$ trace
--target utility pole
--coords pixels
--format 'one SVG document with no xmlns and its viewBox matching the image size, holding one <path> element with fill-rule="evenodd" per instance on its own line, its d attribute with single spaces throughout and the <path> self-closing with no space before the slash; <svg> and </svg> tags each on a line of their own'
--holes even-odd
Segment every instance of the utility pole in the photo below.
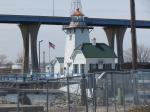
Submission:
<svg viewBox="0 0 150 112">
<path fill-rule="evenodd" d="M 46 95 L 46 112 L 49 112 L 49 106 L 48 108 L 49 104 L 49 91 L 48 84 L 49 80 L 47 80 L 46 89 L 47 90 Z"/>
<path fill-rule="evenodd" d="M 43 71 L 45 74 L 45 51 L 43 51 Z"/>
<path fill-rule="evenodd" d="M 130 0 L 130 4 L 131 18 L 131 34 L 132 38 L 131 36 L 132 46 L 132 65 L 133 69 L 136 69 L 137 67 L 137 47 L 136 32 L 136 26 L 135 28 L 136 23 L 135 10 L 135 1 L 134 0 Z"/>
</svg>

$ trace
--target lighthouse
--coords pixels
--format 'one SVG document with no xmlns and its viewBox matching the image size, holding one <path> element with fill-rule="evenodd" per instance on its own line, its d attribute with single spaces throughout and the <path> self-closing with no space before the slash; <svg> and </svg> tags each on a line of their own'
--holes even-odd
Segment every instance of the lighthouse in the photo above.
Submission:
<svg viewBox="0 0 150 112">
<path fill-rule="evenodd" d="M 60 77 L 67 76 L 79 76 L 85 74 L 91 73 L 96 70 L 110 70 L 115 69 L 115 62 L 116 58 L 117 58 L 115 53 L 109 46 L 104 43 L 98 43 L 96 42 L 96 38 L 93 38 L 93 42 L 91 43 L 90 35 L 89 35 L 93 27 L 87 25 L 86 23 L 87 19 L 82 12 L 83 12 L 81 6 L 81 1 L 79 0 L 72 0 L 71 23 L 70 21 L 70 24 L 66 26 L 63 26 L 63 29 L 66 34 L 65 41 L 65 50 L 64 57 L 57 57 L 53 60 L 51 61 L 52 65 L 51 68 L 53 71 L 54 76 L 57 75 L 57 79 L 60 75 Z"/>
<path fill-rule="evenodd" d="M 64 59 L 64 68 L 66 73 L 64 73 L 69 75 L 73 73 L 73 66 L 72 62 L 73 63 L 71 59 L 71 56 L 73 52 L 76 48 L 84 43 L 90 43 L 90 39 L 89 32 L 90 34 L 90 29 L 93 29 L 93 27 L 87 26 L 86 23 L 86 18 L 82 12 L 81 7 L 81 1 L 79 0 L 73 0 L 72 3 L 72 7 L 73 9 L 71 15 L 71 21 L 69 25 L 65 26 L 63 26 L 63 29 L 66 34 L 65 52 Z"/>
</svg>

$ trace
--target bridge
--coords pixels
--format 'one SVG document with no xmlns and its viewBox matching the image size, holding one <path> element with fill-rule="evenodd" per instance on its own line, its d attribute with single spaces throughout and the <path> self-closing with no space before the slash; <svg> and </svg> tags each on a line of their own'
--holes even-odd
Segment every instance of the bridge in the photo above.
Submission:
<svg viewBox="0 0 150 112">
<path fill-rule="evenodd" d="M 19 27 L 21 31 L 23 39 L 24 57 L 23 69 L 23 73 L 28 73 L 29 71 L 29 37 L 31 40 L 31 52 L 32 68 L 33 72 L 38 72 L 39 70 L 38 64 L 37 45 L 37 38 L 39 29 L 41 25 L 69 25 L 71 18 L 69 17 L 64 17 L 46 16 L 38 16 L 20 15 L 0 15 L 0 23 L 14 24 L 18 24 Z M 114 41 L 116 37 L 117 43 L 116 41 L 117 46 L 118 62 L 120 64 L 122 64 L 124 62 L 123 57 L 123 41 L 126 30 L 131 27 L 130 22 L 130 20 L 122 19 L 115 19 L 97 18 L 91 18 L 85 17 L 85 21 L 88 26 L 103 27 L 104 30 L 106 34 L 109 45 L 113 50 L 114 48 Z M 150 28 L 150 21 L 138 20 L 136 22 L 136 28 Z"/>
<path fill-rule="evenodd" d="M 35 24 L 56 25 L 68 25 L 70 23 L 71 19 L 70 17 L 66 17 L 52 16 L 38 16 L 22 15 L 0 15 L 0 23 L 18 24 Z M 124 19 L 114 19 L 98 18 L 90 18 L 86 17 L 85 20 L 86 24 L 89 26 L 94 26 L 98 27 L 103 26 L 101 27 L 106 26 L 123 26 L 131 28 L 129 27 L 131 27 L 130 20 Z M 150 21 L 141 20 L 137 20 L 136 23 L 136 28 L 150 28 Z"/>
</svg>

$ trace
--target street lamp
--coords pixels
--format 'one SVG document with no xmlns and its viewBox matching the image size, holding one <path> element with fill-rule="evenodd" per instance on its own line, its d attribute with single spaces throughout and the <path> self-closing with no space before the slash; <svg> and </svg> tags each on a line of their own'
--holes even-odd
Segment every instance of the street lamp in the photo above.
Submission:
<svg viewBox="0 0 150 112">
<path fill-rule="evenodd" d="M 43 41 L 44 40 L 40 40 L 39 43 L 39 73 L 40 71 L 40 45 Z"/>
<path fill-rule="evenodd" d="M 43 51 L 43 72 L 45 72 L 45 51 Z"/>
<path fill-rule="evenodd" d="M 134 0 L 130 0 L 130 4 L 131 18 L 131 34 L 132 38 L 131 36 L 132 44 L 132 63 L 133 69 L 136 69 L 137 67 L 137 46 L 136 33 L 136 29 L 135 24 L 136 26 L 136 22 L 135 19 L 136 21 L 135 12 L 135 1 Z"/>
</svg>

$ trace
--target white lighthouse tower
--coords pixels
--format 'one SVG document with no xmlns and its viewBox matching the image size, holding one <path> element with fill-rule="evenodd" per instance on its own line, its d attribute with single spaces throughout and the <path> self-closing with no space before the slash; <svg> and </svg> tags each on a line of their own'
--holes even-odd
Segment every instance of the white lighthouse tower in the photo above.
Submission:
<svg viewBox="0 0 150 112">
<path fill-rule="evenodd" d="M 89 29 L 93 29 L 93 27 L 91 27 L 87 26 L 85 21 L 86 17 L 84 15 L 81 10 L 81 1 L 79 0 L 72 0 L 72 8 L 71 21 L 69 25 L 68 26 L 64 26 L 63 29 L 66 33 L 67 34 L 66 38 L 65 51 L 64 64 L 64 68 L 67 74 L 71 75 L 73 71 L 73 67 L 71 58 L 70 58 L 75 48 L 84 43 L 90 43 L 90 39 L 89 34 L 90 33 Z"/>
</svg>

